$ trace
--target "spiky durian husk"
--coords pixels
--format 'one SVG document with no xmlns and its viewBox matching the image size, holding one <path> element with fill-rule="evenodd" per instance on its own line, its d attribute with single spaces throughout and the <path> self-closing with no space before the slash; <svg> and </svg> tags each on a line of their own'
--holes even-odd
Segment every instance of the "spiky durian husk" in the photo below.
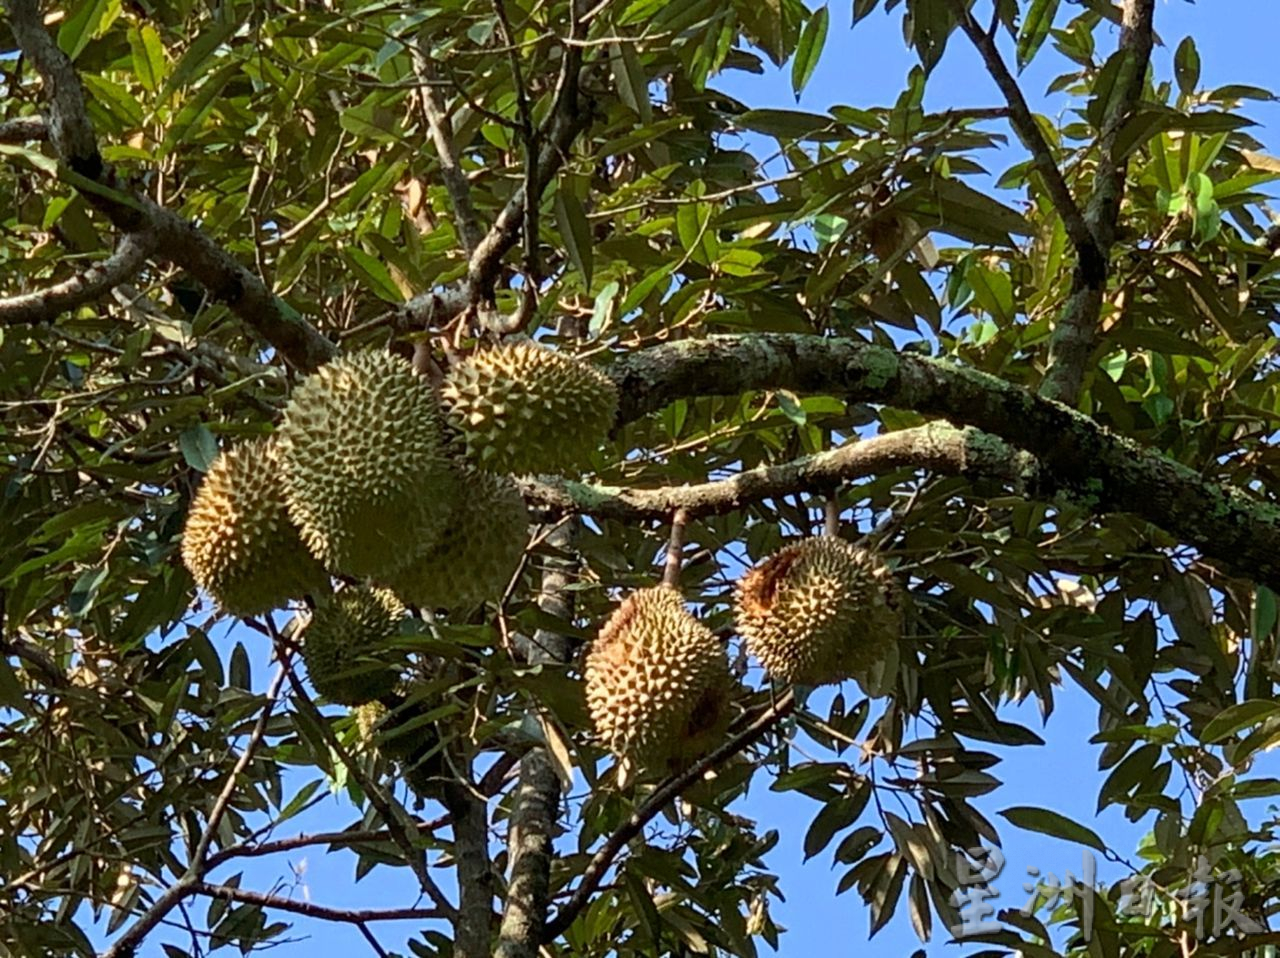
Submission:
<svg viewBox="0 0 1280 958">
<path fill-rule="evenodd" d="M 198 489 L 187 516 L 182 541 L 182 559 L 198 584 L 211 594 L 220 607 L 231 614 L 246 616 L 268 612 L 295 598 L 327 588 L 327 574 L 304 545 L 287 512 L 281 489 L 277 443 L 273 439 L 251 440 L 218 455 Z"/>
<path fill-rule="evenodd" d="M 760 660 L 772 677 L 781 681 L 815 686 L 835 683 L 867 671 L 883 660 L 902 632 L 898 587 L 890 571 L 874 554 L 830 535 L 802 540 L 771 555 L 742 578 L 737 589 L 737 624 L 750 652 Z"/>
<path fill-rule="evenodd" d="M 516 485 L 507 477 L 467 468 L 462 476 L 461 500 L 455 508 L 450 526 L 442 541 L 384 580 L 404 602 L 426 609 L 469 610 L 485 601 L 500 599 L 522 557 L 527 540 L 528 511 Z"/>
<path fill-rule="evenodd" d="M 585 695 L 597 737 L 611 752 L 642 770 L 666 772 L 696 759 L 721 738 L 728 723 L 727 707 L 731 682 L 726 652 L 715 636 L 686 610 L 679 593 L 667 587 L 653 587 L 633 593 L 615 611 L 593 643 L 585 661 Z"/>
<path fill-rule="evenodd" d="M 333 571 L 356 577 L 376 577 L 390 572 L 440 539 L 459 491 L 456 470 L 446 455 L 440 408 L 432 388 L 405 360 L 383 352 L 367 351 L 330 362 L 299 384 L 286 410 L 280 433 L 284 492 L 289 511 L 311 551 Z"/>
<path fill-rule="evenodd" d="M 397 634 L 404 610 L 398 599 L 389 590 L 359 587 L 346 589 L 317 606 L 303 636 L 302 652 L 313 687 L 330 701 L 351 706 L 363 705 L 393 692 L 399 680 L 399 671 L 380 657 L 379 645 Z"/>
<path fill-rule="evenodd" d="M 609 433 L 618 409 L 617 387 L 599 370 L 571 356 L 528 342 L 516 342 L 480 351 L 451 369 L 441 390 L 449 421 L 465 438 L 468 459 L 487 470 L 516 474 L 570 471 L 584 467 Z"/>
</svg>

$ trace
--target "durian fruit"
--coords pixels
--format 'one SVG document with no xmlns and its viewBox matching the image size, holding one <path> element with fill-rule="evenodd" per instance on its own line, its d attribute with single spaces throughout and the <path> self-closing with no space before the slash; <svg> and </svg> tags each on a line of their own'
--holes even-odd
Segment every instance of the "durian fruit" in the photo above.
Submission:
<svg viewBox="0 0 1280 958">
<path fill-rule="evenodd" d="M 618 390 L 611 380 L 596 368 L 566 354 L 527 341 L 505 344 L 478 352 L 449 370 L 441 391 L 449 421 L 465 438 L 467 457 L 487 470 L 516 474 L 565 472 L 581 469 L 606 438 L 617 414 Z"/>
<path fill-rule="evenodd" d="M 330 362 L 302 382 L 294 392 L 280 428 L 283 486 L 288 509 L 309 548 L 333 571 L 354 577 L 375 577 L 392 571 L 438 541 L 447 524 L 459 490 L 456 470 L 446 454 L 441 412 L 433 389 L 406 361 L 382 351 L 365 351 Z"/>
<path fill-rule="evenodd" d="M 526 547 L 529 514 L 518 488 L 508 477 L 467 468 L 462 473 L 463 492 L 454 511 L 449 529 L 441 542 L 383 580 L 405 602 L 424 609 L 470 610 L 487 600 L 500 600 L 514 573 Z"/>
<path fill-rule="evenodd" d="M 740 580 L 737 591 L 737 626 L 750 651 L 777 681 L 812 686 L 831 684 L 866 673 L 888 657 L 901 636 L 902 624 L 897 584 L 888 568 L 873 553 L 833 536 L 819 536 L 786 546 L 760 563 Z"/>
<path fill-rule="evenodd" d="M 183 561 L 197 582 L 228 613 L 244 616 L 266 613 L 283 605 L 288 600 L 328 589 L 328 578 L 323 568 L 309 552 L 289 518 L 281 492 L 278 447 L 274 438 L 248 441 L 219 454 L 197 490 L 186 519 L 181 548 Z"/>
<path fill-rule="evenodd" d="M 688 612 L 678 591 L 662 586 L 639 590 L 626 598 L 603 627 L 585 659 L 585 691 L 588 708 L 599 741 L 635 771 L 665 773 L 685 767 L 719 743 L 727 727 L 731 680 L 726 652 L 717 637 Z"/>
<path fill-rule="evenodd" d="M 380 656 L 379 646 L 397 634 L 405 609 L 389 590 L 360 587 L 346 589 L 317 606 L 303 634 L 302 652 L 313 687 L 330 701 L 350 706 L 363 705 L 393 692 L 399 680 L 399 670 Z"/>
</svg>

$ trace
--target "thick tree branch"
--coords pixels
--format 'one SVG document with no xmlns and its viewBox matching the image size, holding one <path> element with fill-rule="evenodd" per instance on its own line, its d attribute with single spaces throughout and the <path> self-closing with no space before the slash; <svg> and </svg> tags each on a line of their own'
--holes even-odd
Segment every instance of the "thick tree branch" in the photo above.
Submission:
<svg viewBox="0 0 1280 958">
<path fill-rule="evenodd" d="M 451 918 L 454 928 L 454 955 L 458 958 L 489 958 L 494 890 L 488 842 L 488 810 L 484 798 L 474 793 L 467 782 L 448 781 L 443 784 L 443 800 L 451 816 L 453 835 L 453 850 L 459 893 L 459 905 Z"/>
<path fill-rule="evenodd" d="M 1124 0 L 1121 35 L 1116 55 L 1120 61 L 1103 118 L 1093 188 L 1085 215 L 1104 267 L 1110 260 L 1127 175 L 1128 157 L 1119 153 L 1119 133 L 1141 98 L 1153 45 L 1153 21 L 1155 0 Z M 1081 261 L 1073 278 L 1072 291 L 1050 338 L 1048 368 L 1040 392 L 1047 397 L 1074 405 L 1080 391 L 1096 339 L 1107 279 L 1107 270 L 1099 277 L 1090 276 Z"/>
<path fill-rule="evenodd" d="M 679 398 L 738 394 L 747 390 L 788 389 L 804 394 L 827 394 L 911 409 L 988 432 L 1034 455 L 1039 462 L 1039 481 L 1099 513 L 1121 511 L 1139 515 L 1242 575 L 1274 587 L 1280 586 L 1280 507 L 1258 500 L 1240 489 L 1205 479 L 1200 473 L 1111 432 L 1076 411 L 993 376 L 952 363 L 894 351 L 859 340 L 783 334 L 756 334 L 681 341 L 642 350 L 620 357 L 609 370 L 622 395 L 621 422 L 632 420 Z"/>
<path fill-rule="evenodd" d="M 506 904 L 502 918 L 495 958 L 538 958 L 550 901 L 550 878 L 553 834 L 558 816 L 561 793 L 559 777 L 546 747 L 531 749 L 521 760 L 519 786 L 514 794 L 508 843 L 511 865 Z M 568 562 L 550 559 L 542 575 L 538 599 L 539 609 L 559 619 L 570 620 L 572 613 Z M 567 637 L 547 630 L 537 630 L 532 641 L 518 637 L 518 649 L 529 663 L 565 663 L 570 656 Z M 548 534 L 547 543 L 563 553 L 571 548 L 572 524 L 564 523 Z M 530 711 L 525 721 L 536 724 L 538 716 Z"/>
<path fill-rule="evenodd" d="M 730 478 L 697 484 L 649 489 L 608 487 L 551 477 L 521 479 L 522 490 L 529 501 L 563 514 L 584 514 L 629 522 L 666 518 L 679 509 L 692 516 L 733 512 L 755 502 L 795 492 L 827 487 L 841 481 L 907 467 L 926 468 L 976 479 L 991 479 L 1014 483 L 1021 488 L 1041 488 L 1035 457 L 1014 448 L 998 438 L 972 428 L 957 429 L 940 421 L 849 443 L 838 448 L 785 463 L 748 470 Z"/>
<path fill-rule="evenodd" d="M 110 292 L 114 287 L 133 278 L 144 265 L 154 246 L 154 235 L 149 233 L 131 233 L 123 236 L 109 257 L 93 264 L 82 273 L 41 290 L 0 299 L 0 326 L 37 323 L 51 320 L 63 312 L 88 303 Z"/>
<path fill-rule="evenodd" d="M 92 178 L 99 176 L 105 168 L 97 147 L 95 136 L 88 115 L 81 85 L 70 60 L 59 48 L 44 26 L 39 0 L 7 0 L 11 30 L 22 51 L 35 67 L 45 84 L 49 110 L 47 121 L 49 139 L 60 158 L 80 174 Z"/>
<path fill-rule="evenodd" d="M 665 806 L 702 778 L 706 771 L 718 767 L 762 738 L 782 719 L 791 714 L 796 705 L 793 690 L 787 690 L 767 709 L 740 731 L 685 771 L 667 780 L 642 803 L 621 827 L 616 830 L 593 856 L 571 896 L 546 926 L 544 942 L 549 943 L 567 930 L 586 905 L 619 854 Z"/>
<path fill-rule="evenodd" d="M 261 278 L 241 265 L 196 226 L 140 194 L 116 177 L 100 156 L 85 106 L 83 92 L 73 66 L 45 29 L 38 0 L 6 0 L 12 28 L 21 49 L 39 73 L 45 85 L 49 109 L 49 137 L 64 166 L 62 177 L 80 190 L 87 200 L 124 233 L 148 233 L 158 253 L 186 270 L 297 368 L 310 371 L 336 354 L 336 348 L 294 310 L 272 293 Z"/>
<path fill-rule="evenodd" d="M 0 122 L 0 144 L 11 145 L 21 145 L 26 143 L 47 140 L 50 132 L 44 118 L 39 116 L 26 116 Z"/>
<path fill-rule="evenodd" d="M 1019 139 L 1031 155 L 1036 169 L 1041 175 L 1054 206 L 1063 220 L 1066 231 L 1082 263 L 1095 272 L 1103 269 L 1104 265 L 1094 237 L 1039 126 L 1015 78 L 1003 60 L 993 36 L 987 33 L 975 19 L 964 0 L 950 0 L 950 4 L 962 30 L 974 45 L 1008 104 L 1010 122 Z"/>
<path fill-rule="evenodd" d="M 301 900 L 224 885 L 199 882 L 191 886 L 190 894 L 264 907 L 298 914 L 308 917 L 327 921 L 356 924 L 379 921 L 427 919 L 438 919 L 444 917 L 436 908 L 370 909 L 342 909 L 324 906 Z"/>
</svg>

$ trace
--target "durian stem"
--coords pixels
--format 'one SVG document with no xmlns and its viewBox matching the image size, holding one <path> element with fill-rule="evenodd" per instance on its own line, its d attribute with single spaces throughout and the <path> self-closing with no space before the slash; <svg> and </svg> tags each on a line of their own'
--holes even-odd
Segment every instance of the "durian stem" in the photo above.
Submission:
<svg viewBox="0 0 1280 958">
<path fill-rule="evenodd" d="M 837 490 L 833 490 L 825 500 L 824 509 L 824 521 L 823 534 L 827 536 L 838 536 L 841 522 L 841 509 Z"/>
<path fill-rule="evenodd" d="M 688 519 L 687 509 L 679 508 L 673 515 L 671 530 L 666 552 L 663 581 L 664 586 L 674 589 L 678 589 L 685 541 L 685 529 Z"/>
</svg>

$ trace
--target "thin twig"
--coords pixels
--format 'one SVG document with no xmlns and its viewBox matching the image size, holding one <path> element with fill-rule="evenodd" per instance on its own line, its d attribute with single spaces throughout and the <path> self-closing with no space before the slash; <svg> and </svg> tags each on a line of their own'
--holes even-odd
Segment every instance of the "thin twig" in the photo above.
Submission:
<svg viewBox="0 0 1280 958">
<path fill-rule="evenodd" d="M 592 857 L 572 895 L 547 924 L 543 941 L 548 944 L 566 931 L 587 904 L 619 853 L 665 807 L 710 770 L 716 768 L 756 742 L 794 710 L 796 703 L 793 691 L 788 690 L 776 699 L 774 703 L 741 731 L 685 771 L 669 779 L 649 796 L 635 811 L 622 826 L 615 831 Z"/>
<path fill-rule="evenodd" d="M 1043 179 L 1052 201 L 1060 216 L 1082 264 L 1095 271 L 1102 266 L 1095 238 L 1062 173 L 1016 80 L 1004 61 L 993 38 L 977 23 L 964 0 L 948 0 L 961 28 L 976 48 L 1008 104 L 1011 125 L 1025 147 L 1031 154 L 1035 167 Z"/>
<path fill-rule="evenodd" d="M 191 887 L 192 894 L 290 912 L 322 920 L 354 924 L 362 924 L 368 922 L 425 919 L 440 919 L 444 917 L 438 909 L 432 908 L 370 909 L 341 909 L 226 885 L 197 882 Z"/>
</svg>

